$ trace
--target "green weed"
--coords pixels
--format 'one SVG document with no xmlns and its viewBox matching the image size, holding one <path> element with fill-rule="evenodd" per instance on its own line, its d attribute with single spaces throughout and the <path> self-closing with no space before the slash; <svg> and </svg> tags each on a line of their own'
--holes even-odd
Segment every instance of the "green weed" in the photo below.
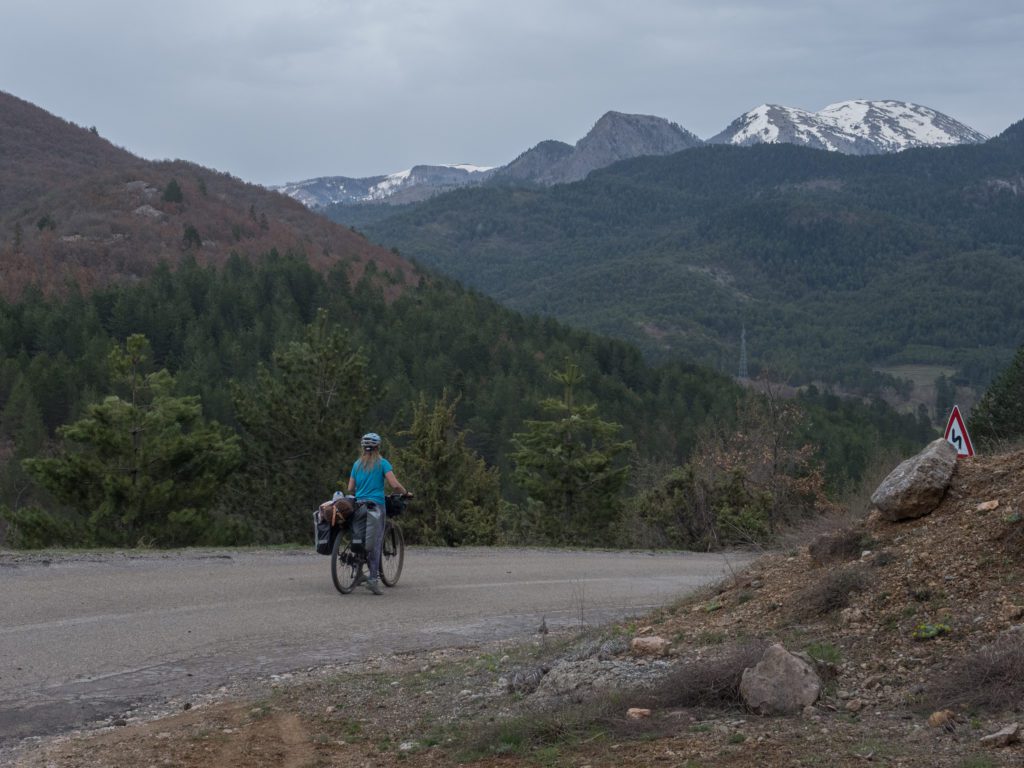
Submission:
<svg viewBox="0 0 1024 768">
<path fill-rule="evenodd" d="M 817 642 L 809 645 L 806 649 L 807 654 L 815 660 L 835 665 L 840 663 L 842 659 L 841 651 L 835 646 L 830 643 L 824 642 Z"/>
</svg>

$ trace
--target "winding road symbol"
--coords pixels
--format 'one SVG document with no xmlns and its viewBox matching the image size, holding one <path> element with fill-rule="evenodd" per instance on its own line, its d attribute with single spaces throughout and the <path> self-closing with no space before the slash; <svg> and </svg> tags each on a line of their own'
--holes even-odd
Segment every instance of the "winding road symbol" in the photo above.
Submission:
<svg viewBox="0 0 1024 768">
<path fill-rule="evenodd" d="M 974 455 L 974 450 L 960 412 L 958 406 L 954 405 L 947 424 L 944 435 L 945 439 L 949 442 L 956 448 L 958 457 L 969 457 Z"/>
</svg>

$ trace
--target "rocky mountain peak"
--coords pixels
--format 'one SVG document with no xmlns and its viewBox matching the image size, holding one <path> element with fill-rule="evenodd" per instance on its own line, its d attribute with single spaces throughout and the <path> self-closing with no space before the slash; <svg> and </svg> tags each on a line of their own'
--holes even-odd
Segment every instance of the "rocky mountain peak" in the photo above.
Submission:
<svg viewBox="0 0 1024 768">
<path fill-rule="evenodd" d="M 551 171 L 556 180 L 549 183 L 575 181 L 586 177 L 590 172 L 618 161 L 646 155 L 666 155 L 703 144 L 702 140 L 677 124 L 659 117 L 609 111 L 600 118 L 588 134 L 578 141 L 572 154 Z"/>
<path fill-rule="evenodd" d="M 565 160 L 573 153 L 574 149 L 572 145 L 557 140 L 544 140 L 520 155 L 507 165 L 495 171 L 495 178 L 517 181 L 536 181 L 545 178 L 550 168 Z"/>
</svg>

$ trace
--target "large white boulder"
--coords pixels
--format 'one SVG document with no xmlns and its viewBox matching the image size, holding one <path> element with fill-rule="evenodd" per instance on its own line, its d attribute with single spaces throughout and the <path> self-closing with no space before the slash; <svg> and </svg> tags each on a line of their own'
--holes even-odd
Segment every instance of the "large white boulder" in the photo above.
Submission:
<svg viewBox="0 0 1024 768">
<path fill-rule="evenodd" d="M 821 680 L 811 664 L 790 653 L 780 643 L 768 647 L 757 666 L 744 670 L 741 678 L 740 693 L 743 700 L 750 709 L 762 715 L 789 715 L 798 714 L 817 700 L 821 690 Z"/>
<path fill-rule="evenodd" d="M 956 465 L 957 455 L 956 449 L 944 439 L 939 438 L 928 445 L 924 451 L 900 464 L 889 474 L 872 495 L 871 502 L 886 520 L 895 521 L 920 517 L 931 513 L 941 502 L 949 486 Z"/>
</svg>

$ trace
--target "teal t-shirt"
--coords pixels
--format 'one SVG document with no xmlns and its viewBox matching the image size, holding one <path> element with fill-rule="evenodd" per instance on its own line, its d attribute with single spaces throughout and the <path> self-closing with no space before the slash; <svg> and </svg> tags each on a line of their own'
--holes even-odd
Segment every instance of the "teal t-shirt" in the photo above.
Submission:
<svg viewBox="0 0 1024 768">
<path fill-rule="evenodd" d="M 363 470 L 359 459 L 354 464 L 350 473 L 355 482 L 354 496 L 359 500 L 371 500 L 377 502 L 382 508 L 385 504 L 385 475 L 392 470 L 392 466 L 388 460 L 381 457 L 377 467 L 369 471 Z"/>
</svg>

